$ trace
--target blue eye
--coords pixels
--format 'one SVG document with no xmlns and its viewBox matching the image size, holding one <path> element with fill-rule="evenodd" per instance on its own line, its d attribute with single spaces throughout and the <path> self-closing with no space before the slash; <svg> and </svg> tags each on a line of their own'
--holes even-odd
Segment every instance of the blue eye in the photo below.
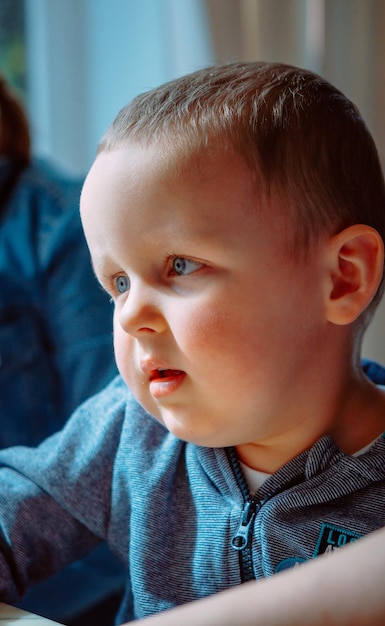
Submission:
<svg viewBox="0 0 385 626">
<path fill-rule="evenodd" d="M 202 263 L 189 259 L 182 257 L 175 257 L 172 261 L 172 265 L 173 273 L 180 276 L 187 275 L 193 272 L 202 267 Z"/>
<path fill-rule="evenodd" d="M 130 289 L 130 282 L 128 277 L 123 275 L 119 275 L 114 279 L 115 283 L 116 290 L 121 294 L 122 294 L 126 292 Z"/>
</svg>

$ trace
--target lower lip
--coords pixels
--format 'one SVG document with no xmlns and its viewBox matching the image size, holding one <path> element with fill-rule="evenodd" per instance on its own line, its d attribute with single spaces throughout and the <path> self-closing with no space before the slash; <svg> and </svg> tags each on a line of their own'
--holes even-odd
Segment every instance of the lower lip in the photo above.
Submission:
<svg viewBox="0 0 385 626">
<path fill-rule="evenodd" d="M 150 392 L 153 397 L 157 399 L 169 396 L 173 393 L 180 387 L 184 380 L 186 376 L 185 372 L 179 372 L 172 375 L 162 378 L 153 379 L 150 383 Z"/>
</svg>

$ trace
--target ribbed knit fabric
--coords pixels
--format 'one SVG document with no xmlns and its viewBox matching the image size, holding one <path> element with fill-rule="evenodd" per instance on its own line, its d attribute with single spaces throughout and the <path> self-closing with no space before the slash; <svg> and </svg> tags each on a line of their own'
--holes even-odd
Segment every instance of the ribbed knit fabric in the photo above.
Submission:
<svg viewBox="0 0 385 626">
<path fill-rule="evenodd" d="M 226 450 L 205 448 L 179 441 L 137 404 L 119 376 L 104 391 L 83 405 L 73 416 L 62 432 L 51 437 L 36 450 L 19 447 L 0 452 L 0 528 L 0 599 L 12 603 L 30 582 L 59 568 L 65 563 L 80 556 L 104 538 L 127 566 L 127 595 L 119 620 L 143 616 L 241 584 L 239 552 L 230 545 L 239 523 L 245 501 Z M 385 441 L 382 437 L 363 455 L 357 458 L 343 454 L 329 437 L 324 437 L 309 450 L 296 457 L 267 480 L 256 495 L 256 499 L 265 502 L 255 517 L 250 544 L 253 574 L 257 578 L 271 576 L 277 571 L 338 548 L 385 524 Z"/>
</svg>

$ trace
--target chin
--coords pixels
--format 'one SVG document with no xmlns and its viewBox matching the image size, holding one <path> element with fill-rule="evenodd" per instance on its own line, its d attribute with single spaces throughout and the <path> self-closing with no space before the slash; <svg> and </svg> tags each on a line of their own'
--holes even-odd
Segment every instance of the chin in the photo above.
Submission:
<svg viewBox="0 0 385 626">
<path fill-rule="evenodd" d="M 169 432 L 177 438 L 183 441 L 194 443 L 198 443 L 199 436 L 193 429 L 189 428 L 185 422 L 168 411 L 161 411 L 160 414 L 157 418 L 165 427 Z"/>
<path fill-rule="evenodd" d="M 159 420 L 172 435 L 181 440 L 198 446 L 215 448 L 224 447 L 232 444 L 225 441 L 223 437 L 223 433 L 219 433 L 210 429 L 200 429 L 198 430 L 192 427 L 190 429 L 186 422 L 168 413 L 167 415 L 162 415 Z"/>
</svg>

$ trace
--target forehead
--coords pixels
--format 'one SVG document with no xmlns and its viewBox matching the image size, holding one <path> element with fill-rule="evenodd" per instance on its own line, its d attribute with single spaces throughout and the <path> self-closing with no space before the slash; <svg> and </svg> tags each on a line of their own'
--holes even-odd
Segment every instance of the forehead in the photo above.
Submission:
<svg viewBox="0 0 385 626">
<path fill-rule="evenodd" d="M 86 179 L 94 179 L 95 169 L 97 178 L 102 174 L 103 179 L 110 178 L 122 185 L 126 184 L 132 189 L 134 185 L 147 184 L 170 184 L 175 188 L 185 185 L 194 184 L 198 180 L 203 183 L 223 184 L 227 178 L 230 170 L 236 170 L 236 175 L 239 183 L 251 183 L 251 172 L 241 157 L 233 150 L 229 148 L 216 148 L 204 149 L 199 147 L 190 151 L 164 144 L 156 140 L 148 145 L 137 142 L 128 142 L 121 147 L 106 151 L 102 151 L 97 157 Z"/>
<path fill-rule="evenodd" d="M 81 210 L 82 214 L 91 210 L 95 213 L 101 207 L 113 214 L 113 207 L 126 201 L 128 210 L 146 202 L 155 203 L 161 208 L 167 201 L 173 204 L 211 203 L 212 211 L 206 214 L 207 222 L 212 217 L 220 217 L 214 213 L 218 204 L 223 210 L 223 214 L 240 209 L 246 210 L 258 195 L 250 171 L 239 156 L 233 152 L 205 154 L 201 151 L 187 156 L 155 144 L 148 147 L 134 143 L 115 150 L 99 154 L 86 179 L 81 198 Z"/>
<path fill-rule="evenodd" d="M 271 230 L 282 229 L 282 222 L 275 220 L 265 202 L 247 166 L 239 155 L 231 151 L 215 152 L 208 154 L 201 151 L 187 156 L 165 149 L 158 145 L 145 146 L 137 144 L 130 144 L 122 148 L 99 154 L 85 182 L 81 199 L 81 212 L 85 232 L 93 257 L 111 253 L 112 245 L 121 250 L 128 246 L 133 250 L 138 250 L 138 241 L 143 248 L 150 250 L 161 242 L 165 246 L 175 247 L 175 242 L 183 242 L 184 248 L 193 247 L 198 240 L 208 246 L 220 245 L 229 249 L 241 240 L 250 247 L 256 245 L 256 233 L 260 243 L 275 240 Z"/>
</svg>

